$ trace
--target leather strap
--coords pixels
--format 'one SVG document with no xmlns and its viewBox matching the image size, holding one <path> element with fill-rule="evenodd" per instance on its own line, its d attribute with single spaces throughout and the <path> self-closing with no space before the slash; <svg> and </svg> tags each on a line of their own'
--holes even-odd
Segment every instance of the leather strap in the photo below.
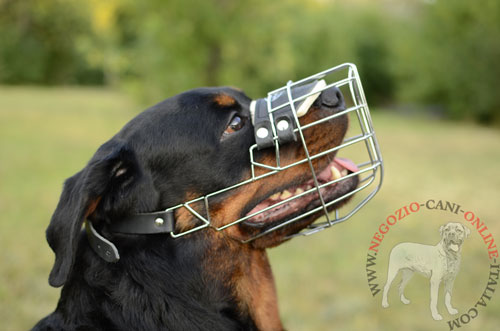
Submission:
<svg viewBox="0 0 500 331">
<path fill-rule="evenodd" d="M 174 215 L 172 211 L 160 211 L 160 212 L 136 214 L 113 223 L 109 229 L 112 232 L 127 234 L 151 234 L 170 233 L 174 231 L 175 225 Z M 97 232 L 90 221 L 85 220 L 85 227 L 89 243 L 93 250 L 106 262 L 115 263 L 119 261 L 120 257 L 118 250 L 112 242 L 105 238 Z"/>
<path fill-rule="evenodd" d="M 297 140 L 294 131 L 296 124 L 290 104 L 273 112 L 271 117 L 269 113 L 268 102 L 270 97 L 270 104 L 272 110 L 290 101 L 285 89 L 280 91 L 267 97 L 253 101 L 251 106 L 251 110 L 253 117 L 253 121 L 255 138 L 258 149 L 272 147 L 275 143 L 273 136 L 271 121 L 272 119 L 279 143 L 282 144 Z M 314 91 L 322 88 L 325 84 L 323 80 L 319 81 L 317 80 L 308 84 L 291 87 L 292 100 L 302 97 Z M 308 108 L 312 103 L 319 95 L 319 92 L 294 103 L 296 111 L 304 104 L 308 101 Z M 307 110 L 302 114 L 297 114 L 298 117 L 304 115 Z"/>
<path fill-rule="evenodd" d="M 174 216 L 173 211 L 159 211 L 161 212 L 143 213 L 132 215 L 117 222 L 113 222 L 110 227 L 110 231 L 119 233 L 130 234 L 148 234 L 169 233 L 174 231 Z"/>
<path fill-rule="evenodd" d="M 85 222 L 85 227 L 89 243 L 93 250 L 103 259 L 107 262 L 114 263 L 118 262 L 120 258 L 119 253 L 115 245 L 111 242 L 102 236 L 96 231 L 92 225 L 92 223 L 87 220 Z"/>
</svg>

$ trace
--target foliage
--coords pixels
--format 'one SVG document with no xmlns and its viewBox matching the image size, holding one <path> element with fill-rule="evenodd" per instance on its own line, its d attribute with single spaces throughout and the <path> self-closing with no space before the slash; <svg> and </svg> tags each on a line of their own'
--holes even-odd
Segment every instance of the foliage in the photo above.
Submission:
<svg viewBox="0 0 500 331">
<path fill-rule="evenodd" d="M 500 2 L 496 0 L 483 0 L 479 2 L 464 0 L 438 1 L 434 4 L 424 7 L 422 20 L 416 23 L 418 33 L 410 34 L 412 42 L 406 46 L 410 51 L 408 66 L 401 70 L 413 78 L 409 80 L 401 80 L 401 84 L 406 86 L 405 96 L 411 95 L 410 100 L 436 104 L 444 106 L 447 115 L 452 118 L 474 118 L 484 123 L 500 122 L 500 100 L 497 90 L 500 67 L 498 63 L 500 56 Z"/>
<path fill-rule="evenodd" d="M 387 69 L 388 42 L 386 37 L 387 28 L 377 13 L 319 2 L 290 0 L 275 2 L 259 0 L 240 2 L 209 0 L 201 2 L 197 0 L 173 0 L 166 5 L 160 1 L 142 3 L 131 1 L 125 3 L 117 12 L 116 34 L 120 35 L 117 39 L 123 53 L 129 54 L 128 66 L 121 77 L 126 86 L 134 86 L 147 99 L 156 99 L 201 85 L 233 85 L 241 87 L 252 96 L 261 96 L 271 89 L 281 86 L 290 79 L 297 79 L 346 61 L 358 63 L 362 75 L 366 74 L 367 95 L 377 101 L 390 100 L 394 83 Z M 369 28 L 372 32 L 370 37 L 364 36 Z"/>
<path fill-rule="evenodd" d="M 79 39 L 89 32 L 86 8 L 74 1 L 56 0 L 45 1 L 41 0 L 1 0 L 0 8 L 0 81 L 9 84 L 49 84 L 82 83 L 93 84 L 102 82 L 102 78 L 99 70 L 88 66 L 85 62 L 85 58 L 78 48 Z"/>
<path fill-rule="evenodd" d="M 44 84 L 106 84 L 123 88 L 150 103 L 193 87 L 208 85 L 231 85 L 241 87 L 252 97 L 258 97 L 290 80 L 298 79 L 343 62 L 357 63 L 369 102 L 376 105 L 402 103 L 415 105 L 418 109 L 439 109 L 450 118 L 471 118 L 486 123 L 500 122 L 500 98 L 495 90 L 500 71 L 500 3 L 496 0 L 482 0 L 478 3 L 465 0 L 385 0 L 378 2 L 363 1 L 295 0 L 270 1 L 260 0 L 237 1 L 223 0 L 157 0 L 145 1 L 123 0 L 89 1 L 67 0 L 0 0 L 0 82 L 11 84 L 29 83 Z"/>
<path fill-rule="evenodd" d="M 426 93 L 426 96 L 439 97 L 435 102 L 444 102 L 448 107 L 448 114 L 454 118 L 467 117 L 474 117 L 483 122 L 487 123 L 493 120 L 500 121 L 500 99 L 497 92 L 498 88 L 498 77 L 500 77 L 500 66 L 497 62 L 500 58 L 500 2 L 493 0 L 482 0 L 480 4 L 465 0 L 451 1 L 452 5 L 446 2 L 439 2 L 428 12 L 424 34 L 426 38 L 423 46 L 429 48 L 427 63 L 435 62 L 425 76 L 429 82 L 437 82 L 438 87 L 437 94 Z"/>
</svg>

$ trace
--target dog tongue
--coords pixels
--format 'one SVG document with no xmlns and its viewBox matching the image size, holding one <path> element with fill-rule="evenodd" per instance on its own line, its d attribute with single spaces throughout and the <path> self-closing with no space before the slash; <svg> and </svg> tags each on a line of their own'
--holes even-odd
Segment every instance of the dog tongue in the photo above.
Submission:
<svg viewBox="0 0 500 331">
<path fill-rule="evenodd" d="M 354 173 L 355 172 L 359 171 L 358 167 L 351 160 L 343 158 L 336 157 L 335 160 L 335 162 L 342 166 L 344 168 Z"/>
</svg>

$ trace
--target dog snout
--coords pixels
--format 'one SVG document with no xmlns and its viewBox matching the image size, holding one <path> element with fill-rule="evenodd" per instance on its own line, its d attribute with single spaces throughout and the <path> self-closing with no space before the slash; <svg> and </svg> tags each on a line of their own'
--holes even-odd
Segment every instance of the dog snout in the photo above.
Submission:
<svg viewBox="0 0 500 331">
<path fill-rule="evenodd" d="M 345 109 L 345 103 L 344 98 L 339 88 L 335 87 L 331 87 L 326 90 L 322 92 L 321 97 L 320 95 L 322 105 L 330 108 L 334 108 L 340 110 Z"/>
<path fill-rule="evenodd" d="M 447 233 L 446 238 L 447 240 L 452 242 L 459 243 L 463 240 L 463 236 L 455 230 L 451 230 Z"/>
</svg>

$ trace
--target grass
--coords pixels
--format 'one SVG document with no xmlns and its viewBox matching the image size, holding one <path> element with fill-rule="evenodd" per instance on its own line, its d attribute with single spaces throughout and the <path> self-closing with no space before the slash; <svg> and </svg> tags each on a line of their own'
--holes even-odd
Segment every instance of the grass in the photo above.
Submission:
<svg viewBox="0 0 500 331">
<path fill-rule="evenodd" d="M 371 297 L 365 276 L 366 253 L 372 236 L 382 222 L 397 209 L 413 201 L 424 201 L 431 198 L 457 202 L 480 216 L 500 244 L 500 223 L 498 218 L 500 195 L 500 132 L 464 123 L 450 123 L 423 117 L 405 117 L 387 112 L 376 112 L 373 117 L 385 162 L 386 177 L 381 192 L 364 208 L 349 221 L 310 237 L 296 239 L 269 251 L 279 292 L 281 315 L 289 330 L 443 330 L 448 329 L 446 323 L 433 321 L 428 310 L 428 282 L 417 275 L 408 286 L 407 296 L 414 302 L 407 307 L 397 301 L 395 288 L 391 292 L 389 310 L 380 307 L 380 294 L 375 298 Z M 105 90 L 60 88 L 0 87 L 0 319 L 3 330 L 25 330 L 54 309 L 60 290 L 49 287 L 47 277 L 53 262 L 53 254 L 44 240 L 44 232 L 59 197 L 63 180 L 81 169 L 102 142 L 108 139 L 141 108 L 121 94 Z M 464 245 L 462 266 L 455 285 L 454 303 L 461 313 L 475 303 L 486 286 L 488 264 L 484 246 L 474 231 Z M 394 227 L 380 253 L 380 264 L 385 265 L 389 249 L 398 241 L 411 241 L 434 244 L 439 240 L 437 232 L 439 225 L 450 220 L 450 213 L 422 211 Z M 499 292 L 477 318 L 467 325 L 467 330 L 496 330 L 500 321 L 500 295 Z M 446 321 L 449 317 L 441 304 L 440 310 Z M 379 271 L 383 279 L 385 266 Z"/>
</svg>

